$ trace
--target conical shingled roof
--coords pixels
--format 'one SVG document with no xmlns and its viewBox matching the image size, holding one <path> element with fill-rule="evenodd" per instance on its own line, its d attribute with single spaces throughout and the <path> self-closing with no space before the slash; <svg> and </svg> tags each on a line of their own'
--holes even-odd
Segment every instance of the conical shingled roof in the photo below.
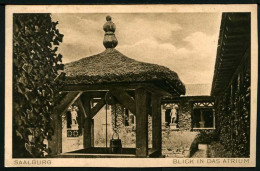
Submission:
<svg viewBox="0 0 260 171">
<path fill-rule="evenodd" d="M 114 35 L 115 28 L 111 33 L 111 30 L 105 30 L 106 32 L 103 43 L 106 48 L 104 52 L 88 57 L 83 58 L 77 61 L 72 62 L 65 64 L 64 71 L 66 74 L 66 78 L 65 83 L 69 85 L 88 85 L 118 83 L 151 83 L 165 90 L 170 93 L 175 94 L 185 94 L 185 86 L 181 81 L 176 73 L 165 67 L 154 64 L 140 62 L 125 56 L 114 48 L 117 44 L 117 41 Z M 104 26 L 106 26 L 106 28 L 108 24 L 113 24 L 110 17 L 108 21 Z"/>
<path fill-rule="evenodd" d="M 178 94 L 185 94 L 185 88 L 183 84 L 176 73 L 165 67 L 154 64 L 151 64 L 137 61 L 133 59 L 127 57 L 115 49 L 108 48 L 103 52 L 99 54 L 88 57 L 83 58 L 77 61 L 72 62 L 65 65 L 64 70 L 66 74 L 66 84 L 92 84 L 115 83 L 123 83 L 152 82 L 156 84 L 160 84 L 161 88 L 171 92 L 178 90 Z"/>
</svg>

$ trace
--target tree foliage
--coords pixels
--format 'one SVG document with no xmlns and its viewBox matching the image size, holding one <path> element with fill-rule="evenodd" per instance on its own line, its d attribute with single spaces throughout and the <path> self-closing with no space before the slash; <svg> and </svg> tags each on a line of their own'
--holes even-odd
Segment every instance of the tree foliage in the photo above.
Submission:
<svg viewBox="0 0 260 171">
<path fill-rule="evenodd" d="M 54 132 L 51 126 L 52 115 L 56 101 L 53 99 L 57 98 L 60 85 L 60 79 L 62 75 L 60 70 L 63 70 L 62 55 L 57 53 L 58 45 L 62 42 L 63 36 L 56 27 L 59 22 L 53 22 L 51 18 L 51 14 L 14 14 L 13 19 L 13 91 L 13 151 L 13 157 L 43 157 L 45 152 L 48 153 L 49 151 L 44 143 L 44 140 L 49 140 Z"/>
</svg>

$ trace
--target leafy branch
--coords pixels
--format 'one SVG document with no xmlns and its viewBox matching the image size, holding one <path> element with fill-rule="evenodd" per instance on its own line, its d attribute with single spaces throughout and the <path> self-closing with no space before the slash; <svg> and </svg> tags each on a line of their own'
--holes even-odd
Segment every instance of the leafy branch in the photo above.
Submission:
<svg viewBox="0 0 260 171">
<path fill-rule="evenodd" d="M 59 22 L 53 22 L 51 18 L 51 14 L 14 14 L 13 19 L 13 91 L 13 139 L 14 157 L 43 157 L 45 153 L 50 153 L 43 141 L 50 140 L 54 132 L 51 127 L 51 123 L 53 116 L 54 107 L 60 94 L 58 93 L 61 86 L 61 81 L 64 76 L 60 70 L 63 70 L 62 55 L 57 53 L 59 43 L 62 42 L 63 36 L 56 27 Z"/>
</svg>

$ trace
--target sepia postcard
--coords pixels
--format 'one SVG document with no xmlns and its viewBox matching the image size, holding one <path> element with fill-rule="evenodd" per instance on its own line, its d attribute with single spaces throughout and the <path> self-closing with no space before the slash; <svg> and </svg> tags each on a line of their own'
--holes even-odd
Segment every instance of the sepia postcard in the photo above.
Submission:
<svg viewBox="0 0 260 171">
<path fill-rule="evenodd" d="M 5 167 L 256 167 L 257 87 L 258 72 L 257 5 L 33 5 L 6 5 L 5 108 Z"/>
</svg>

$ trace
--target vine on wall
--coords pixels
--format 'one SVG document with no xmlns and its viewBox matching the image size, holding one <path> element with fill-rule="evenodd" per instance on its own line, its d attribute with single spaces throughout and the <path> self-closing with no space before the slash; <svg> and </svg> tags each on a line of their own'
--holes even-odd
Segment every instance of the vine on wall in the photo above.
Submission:
<svg viewBox="0 0 260 171">
<path fill-rule="evenodd" d="M 13 19 L 13 100 L 13 157 L 43 157 L 44 153 L 48 153 L 49 151 L 43 142 L 50 139 L 53 134 L 53 131 L 50 124 L 53 117 L 52 115 L 56 101 L 60 96 L 58 92 L 64 73 L 60 74 L 59 70 L 63 70 L 62 55 L 57 53 L 59 43 L 62 42 L 63 36 L 56 27 L 59 22 L 53 22 L 51 18 L 51 14 L 14 14 Z"/>
<path fill-rule="evenodd" d="M 237 76 L 232 82 L 233 82 L 232 86 L 227 89 L 222 95 L 218 97 L 216 102 L 217 106 L 218 133 L 220 138 L 220 142 L 224 145 L 225 148 L 232 151 L 232 157 L 249 157 L 250 153 L 250 59 L 244 65 L 243 71 L 240 72 Z"/>
</svg>

